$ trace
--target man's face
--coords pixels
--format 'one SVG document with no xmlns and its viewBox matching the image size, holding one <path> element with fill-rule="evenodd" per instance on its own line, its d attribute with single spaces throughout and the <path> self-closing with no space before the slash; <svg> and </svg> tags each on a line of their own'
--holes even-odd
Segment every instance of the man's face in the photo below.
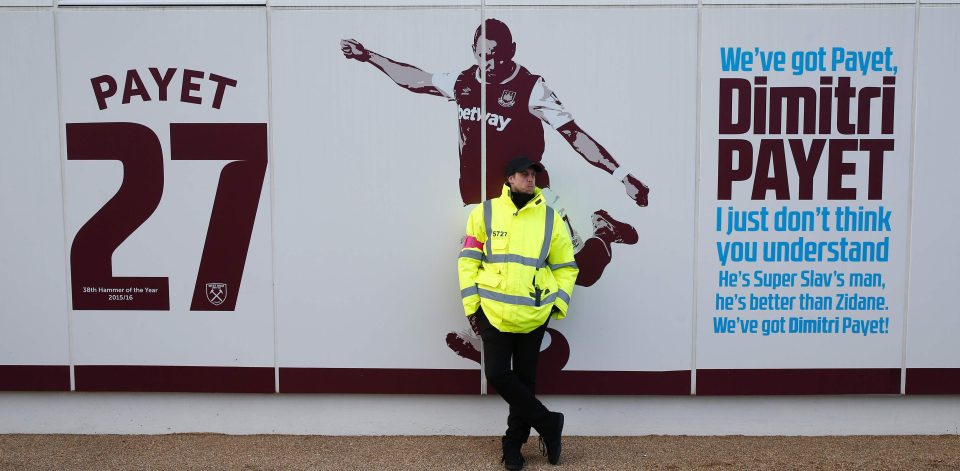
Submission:
<svg viewBox="0 0 960 471">
<path fill-rule="evenodd" d="M 529 168 L 523 171 L 514 173 L 514 174 L 508 177 L 508 183 L 512 192 L 527 194 L 534 194 L 536 182 L 536 170 Z"/>
<path fill-rule="evenodd" d="M 514 65 L 512 60 L 515 48 L 515 43 L 508 43 L 500 42 L 490 38 L 486 38 L 486 51 L 481 51 L 482 47 L 481 40 L 477 41 L 473 48 L 478 65 L 484 68 L 486 76 L 490 79 L 503 78 L 513 71 Z"/>
</svg>

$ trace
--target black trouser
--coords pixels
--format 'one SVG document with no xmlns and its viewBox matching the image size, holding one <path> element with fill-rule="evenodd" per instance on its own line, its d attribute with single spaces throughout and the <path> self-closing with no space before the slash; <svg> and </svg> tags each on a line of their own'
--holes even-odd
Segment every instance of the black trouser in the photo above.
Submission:
<svg viewBox="0 0 960 471">
<path fill-rule="evenodd" d="M 528 333 L 515 333 L 501 332 L 491 325 L 482 310 L 478 312 L 484 351 L 484 371 L 488 382 L 509 405 L 508 426 L 505 435 L 508 439 L 521 443 L 526 442 L 530 434 L 531 426 L 535 426 L 546 418 L 548 410 L 535 396 L 537 363 L 541 345 L 547 323 Z"/>
</svg>

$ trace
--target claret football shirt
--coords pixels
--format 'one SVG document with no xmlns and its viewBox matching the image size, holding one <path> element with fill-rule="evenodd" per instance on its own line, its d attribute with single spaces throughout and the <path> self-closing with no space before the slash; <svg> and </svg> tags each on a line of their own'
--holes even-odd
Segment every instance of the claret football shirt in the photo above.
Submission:
<svg viewBox="0 0 960 471">
<path fill-rule="evenodd" d="M 566 111 L 556 96 L 545 84 L 543 78 L 518 65 L 511 75 L 498 83 L 487 83 L 486 116 L 481 116 L 480 101 L 481 97 L 479 67 L 475 65 L 459 73 L 441 73 L 432 75 L 433 86 L 451 101 L 455 101 L 458 106 L 460 161 L 460 189 L 464 204 L 482 203 L 480 190 L 481 138 L 480 125 L 487 125 L 486 197 L 490 198 L 498 196 L 504 183 L 503 170 L 507 161 L 521 154 L 535 162 L 540 162 L 544 151 L 544 139 L 541 121 L 556 129 L 573 120 L 572 115 Z M 549 176 L 545 173 L 538 176 L 537 184 L 541 187 L 549 187 Z"/>
</svg>

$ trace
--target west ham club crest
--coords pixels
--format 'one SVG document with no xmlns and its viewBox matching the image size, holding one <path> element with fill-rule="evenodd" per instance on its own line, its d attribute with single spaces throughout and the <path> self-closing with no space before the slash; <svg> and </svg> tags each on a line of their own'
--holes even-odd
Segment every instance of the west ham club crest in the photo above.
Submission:
<svg viewBox="0 0 960 471">
<path fill-rule="evenodd" d="M 215 306 L 219 306 L 225 302 L 227 297 L 227 285 L 224 283 L 206 283 L 206 295 L 209 302 Z"/>
<path fill-rule="evenodd" d="M 500 98 L 499 97 L 498 102 L 502 107 L 506 107 L 508 108 L 514 106 L 516 96 L 516 92 L 514 91 L 505 90 L 502 94 Z"/>
</svg>

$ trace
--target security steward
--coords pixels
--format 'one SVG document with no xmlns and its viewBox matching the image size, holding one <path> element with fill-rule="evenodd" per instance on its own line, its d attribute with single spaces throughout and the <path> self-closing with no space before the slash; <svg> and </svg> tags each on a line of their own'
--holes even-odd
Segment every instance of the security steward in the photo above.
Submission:
<svg viewBox="0 0 960 471">
<path fill-rule="evenodd" d="M 521 448 L 528 438 L 532 427 L 539 433 L 541 449 L 551 464 L 559 463 L 564 414 L 549 411 L 535 396 L 536 368 L 542 340 L 550 318 L 565 318 L 578 272 L 570 236 L 558 212 L 547 205 L 536 183 L 537 173 L 544 170 L 543 166 L 524 157 L 516 157 L 507 163 L 505 170 L 506 182 L 500 196 L 475 207 L 468 218 L 464 246 L 458 259 L 459 284 L 465 312 L 474 328 L 482 338 L 486 379 L 509 405 L 508 427 L 502 439 L 503 463 L 508 470 L 520 470 L 524 463 Z"/>
</svg>

